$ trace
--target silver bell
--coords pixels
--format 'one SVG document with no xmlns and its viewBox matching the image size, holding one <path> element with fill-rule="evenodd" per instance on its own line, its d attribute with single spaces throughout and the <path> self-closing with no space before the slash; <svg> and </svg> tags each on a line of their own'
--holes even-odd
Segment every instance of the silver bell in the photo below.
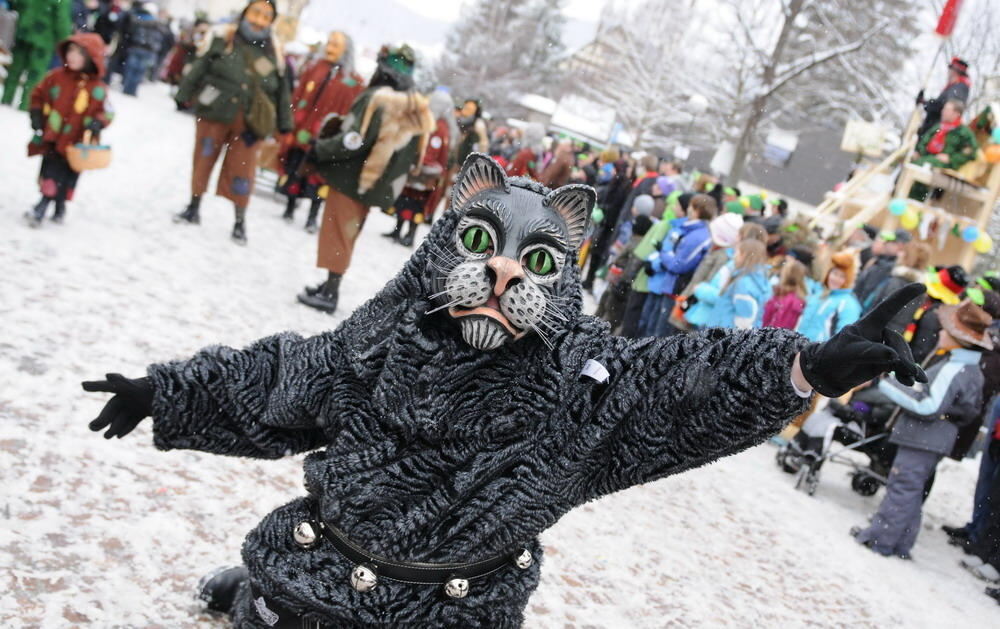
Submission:
<svg viewBox="0 0 1000 629">
<path fill-rule="evenodd" d="M 533 558 L 530 552 L 526 549 L 522 549 L 514 554 L 514 562 L 517 567 L 521 569 L 527 569 L 533 564 Z"/>
<path fill-rule="evenodd" d="M 313 525 L 310 521 L 301 521 L 295 528 L 293 532 L 294 541 L 302 548 L 311 548 L 316 542 L 317 538 L 317 534 Z"/>
<path fill-rule="evenodd" d="M 444 584 L 444 593 L 451 598 L 458 599 L 464 598 L 468 594 L 469 586 L 468 580 L 456 577 L 449 580 Z"/>
<path fill-rule="evenodd" d="M 350 581 L 353 588 L 357 591 L 363 593 L 373 590 L 378 585 L 378 577 L 374 567 L 368 564 L 359 564 L 351 571 Z"/>
</svg>

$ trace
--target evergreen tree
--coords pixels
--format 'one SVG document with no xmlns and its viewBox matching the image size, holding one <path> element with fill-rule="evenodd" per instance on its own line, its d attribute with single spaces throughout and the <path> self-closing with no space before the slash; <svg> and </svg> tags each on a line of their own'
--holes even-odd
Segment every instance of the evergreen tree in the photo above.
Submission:
<svg viewBox="0 0 1000 629">
<path fill-rule="evenodd" d="M 466 98 L 480 98 L 484 107 L 495 114 L 504 114 L 524 93 L 547 93 L 556 78 L 558 58 L 563 54 L 562 33 L 564 21 L 561 11 L 564 0 L 476 0 L 464 8 L 461 17 L 448 34 L 446 48 L 434 69 L 435 78 L 439 84 L 449 86 L 457 103 Z"/>
</svg>

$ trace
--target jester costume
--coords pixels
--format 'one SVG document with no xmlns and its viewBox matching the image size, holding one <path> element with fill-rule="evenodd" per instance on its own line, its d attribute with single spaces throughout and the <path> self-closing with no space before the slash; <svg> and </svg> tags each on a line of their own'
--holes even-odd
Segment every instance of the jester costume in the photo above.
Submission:
<svg viewBox="0 0 1000 629">
<path fill-rule="evenodd" d="M 542 550 L 537 536 L 572 508 L 605 495 L 696 467 L 762 442 L 807 408 L 809 393 L 794 383 L 798 368 L 815 390 L 831 395 L 889 368 L 911 384 L 920 370 L 880 341 L 884 313 L 921 291 L 892 297 L 879 315 L 820 346 L 784 329 L 712 330 L 694 335 L 632 340 L 611 335 L 605 323 L 581 313 L 581 289 L 575 259 L 596 194 L 579 184 L 551 191 L 528 179 L 509 179 L 489 156 L 474 153 L 462 168 L 454 190 L 453 209 L 442 216 L 398 276 L 335 330 L 307 339 L 284 332 L 240 350 L 214 346 L 187 360 L 149 366 L 147 377 L 131 380 L 115 374 L 84 389 L 117 393 L 91 427 L 120 437 L 151 413 L 156 447 L 270 459 L 305 451 L 305 495 L 272 512 L 245 538 L 242 569 L 214 574 L 204 582 L 202 594 L 215 609 L 228 609 L 237 627 L 517 627 L 539 579 Z"/>
<path fill-rule="evenodd" d="M 71 167 L 67 159 L 67 148 L 83 141 L 88 133 L 95 136 L 110 123 L 113 115 L 107 100 L 107 86 L 101 79 L 105 71 L 103 42 L 97 34 L 81 33 L 70 37 L 59 44 L 57 51 L 61 59 L 65 59 L 69 45 L 74 44 L 84 51 L 87 61 L 82 71 L 74 71 L 65 66 L 52 70 L 32 90 L 30 98 L 30 115 L 35 133 L 28 146 L 28 156 L 41 155 L 42 159 L 39 181 L 42 199 L 28 216 L 31 225 L 38 227 L 50 202 L 55 201 L 55 213 L 51 219 L 57 223 L 63 220 L 66 202 L 72 200 L 79 176 Z"/>
</svg>

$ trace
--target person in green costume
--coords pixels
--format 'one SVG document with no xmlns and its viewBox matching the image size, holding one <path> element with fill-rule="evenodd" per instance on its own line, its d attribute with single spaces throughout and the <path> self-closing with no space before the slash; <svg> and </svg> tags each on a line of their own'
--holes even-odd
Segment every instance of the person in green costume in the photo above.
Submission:
<svg viewBox="0 0 1000 629">
<path fill-rule="evenodd" d="M 32 89 L 44 77 L 50 66 L 55 52 L 56 44 L 66 38 L 72 33 L 71 0 L 11 0 L 10 8 L 18 13 L 18 23 L 12 55 L 12 59 L 4 85 L 2 104 L 11 105 L 20 85 L 22 89 L 19 104 L 20 109 L 27 110 Z"/>
<path fill-rule="evenodd" d="M 941 120 L 922 135 L 916 146 L 916 155 L 912 162 L 921 165 L 925 164 L 935 168 L 959 169 L 966 163 L 975 159 L 978 145 L 972 130 L 961 122 L 965 107 L 961 101 L 949 100 L 941 111 Z M 912 185 L 909 196 L 915 200 L 926 201 L 932 191 L 923 183 L 917 182 Z"/>
</svg>

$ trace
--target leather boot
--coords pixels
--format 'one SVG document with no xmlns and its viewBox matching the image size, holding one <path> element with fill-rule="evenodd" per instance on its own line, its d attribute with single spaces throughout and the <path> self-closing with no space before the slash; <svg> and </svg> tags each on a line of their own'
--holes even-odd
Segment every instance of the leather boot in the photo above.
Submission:
<svg viewBox="0 0 1000 629">
<path fill-rule="evenodd" d="M 174 216 L 174 222 L 177 223 L 185 222 L 191 224 L 200 224 L 200 208 L 201 196 L 192 196 L 191 200 L 184 211 Z"/>
<path fill-rule="evenodd" d="M 305 226 L 305 231 L 311 234 L 315 233 L 319 230 L 317 221 L 320 208 L 322 204 L 322 199 L 313 199 L 309 208 L 309 212 Z"/>
<path fill-rule="evenodd" d="M 303 292 L 299 294 L 297 298 L 300 303 L 321 311 L 332 314 L 336 310 L 339 294 L 339 286 L 342 276 L 334 273 L 330 272 L 325 283 L 320 286 L 318 290 L 314 292 L 308 288 Z"/>
<path fill-rule="evenodd" d="M 235 209 L 235 220 L 231 236 L 234 243 L 242 246 L 246 246 L 248 242 L 245 227 L 245 218 L 246 208 L 237 206 Z"/>
<path fill-rule="evenodd" d="M 35 228 L 39 228 L 43 220 L 49 204 L 52 199 L 48 197 L 43 196 L 39 202 L 29 211 L 24 214 L 24 217 L 30 227 Z"/>
<path fill-rule="evenodd" d="M 400 244 L 406 247 L 412 247 L 414 242 L 415 234 L 417 228 L 417 224 L 410 220 L 406 233 L 399 240 Z"/>
<path fill-rule="evenodd" d="M 66 200 L 56 199 L 55 204 L 55 210 L 50 220 L 56 224 L 62 224 L 64 221 L 66 209 Z"/>
<path fill-rule="evenodd" d="M 382 234 L 382 236 L 398 242 L 403 223 L 403 219 L 401 217 L 397 216 L 395 228 L 392 231 Z"/>
<path fill-rule="evenodd" d="M 243 565 L 218 569 L 202 577 L 198 585 L 198 598 L 205 602 L 209 610 L 224 613 L 229 613 L 232 607 L 240 585 L 247 581 L 249 577 L 247 569 Z"/>
<path fill-rule="evenodd" d="M 284 221 L 291 223 L 294 219 L 294 213 L 296 209 L 298 198 L 293 196 L 289 196 L 287 200 L 286 208 L 284 213 L 282 217 Z"/>
</svg>

